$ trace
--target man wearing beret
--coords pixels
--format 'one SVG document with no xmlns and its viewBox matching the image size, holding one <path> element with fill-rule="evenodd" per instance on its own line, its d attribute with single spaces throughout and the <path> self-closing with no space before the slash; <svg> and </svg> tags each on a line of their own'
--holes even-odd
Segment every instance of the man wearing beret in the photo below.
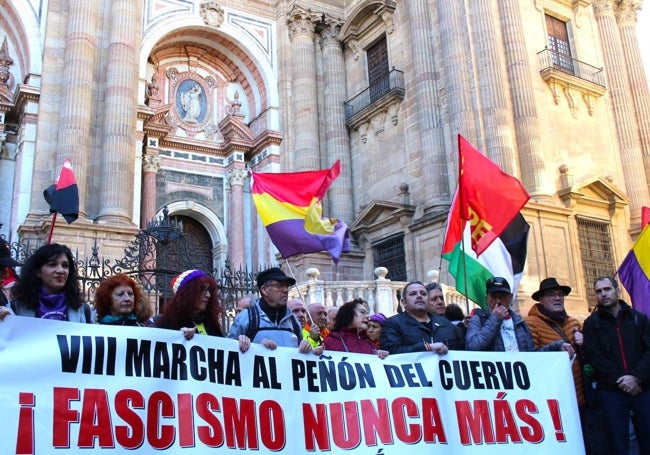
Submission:
<svg viewBox="0 0 650 455">
<path fill-rule="evenodd" d="M 270 268 L 257 274 L 256 281 L 261 297 L 257 299 L 247 308 L 241 311 L 235 318 L 228 334 L 229 338 L 239 340 L 242 351 L 247 350 L 246 345 L 250 346 L 250 342 L 259 343 L 270 349 L 274 349 L 278 346 L 289 347 L 297 347 L 301 353 L 311 352 L 311 346 L 302 336 L 302 329 L 297 319 L 287 307 L 289 287 L 296 283 L 295 279 L 288 276 L 279 268 Z"/>
<path fill-rule="evenodd" d="M 534 340 L 536 347 L 540 348 L 550 343 L 562 340 L 572 345 L 579 357 L 572 364 L 575 391 L 580 413 L 583 435 L 587 454 L 604 454 L 606 449 L 606 441 L 602 441 L 602 424 L 599 416 L 594 407 L 587 404 L 586 393 L 594 391 L 583 387 L 591 387 L 591 383 L 583 384 L 583 368 L 585 361 L 582 354 L 583 336 L 580 322 L 566 313 L 564 302 L 565 297 L 571 293 L 571 287 L 559 283 L 556 278 L 550 277 L 542 280 L 537 291 L 532 294 L 532 299 L 538 302 L 530 310 L 526 319 Z"/>
</svg>

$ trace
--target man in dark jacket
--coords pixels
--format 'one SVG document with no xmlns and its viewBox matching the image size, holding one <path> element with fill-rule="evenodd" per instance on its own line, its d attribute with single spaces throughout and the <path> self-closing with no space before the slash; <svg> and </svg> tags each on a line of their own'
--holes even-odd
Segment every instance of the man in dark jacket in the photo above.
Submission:
<svg viewBox="0 0 650 455">
<path fill-rule="evenodd" d="M 648 431 L 650 419 L 650 322 L 645 315 L 633 309 L 620 299 L 621 291 L 615 278 L 605 276 L 597 279 L 593 284 L 598 305 L 596 310 L 585 320 L 583 331 L 585 338 L 584 345 L 588 359 L 592 366 L 597 384 L 597 399 L 604 417 L 604 424 L 611 454 L 627 454 L 629 450 L 629 439 L 628 424 L 630 412 L 633 412 L 633 421 L 641 455 L 650 455 L 650 431 Z"/>
<path fill-rule="evenodd" d="M 388 318 L 384 323 L 380 337 L 380 343 L 381 349 L 386 350 L 393 354 L 425 351 L 429 351 L 444 354 L 450 349 L 460 350 L 464 349 L 463 333 L 460 329 L 445 318 L 427 311 L 428 299 L 428 294 L 423 283 L 416 280 L 407 284 L 403 290 L 401 302 L 405 311 Z"/>
</svg>

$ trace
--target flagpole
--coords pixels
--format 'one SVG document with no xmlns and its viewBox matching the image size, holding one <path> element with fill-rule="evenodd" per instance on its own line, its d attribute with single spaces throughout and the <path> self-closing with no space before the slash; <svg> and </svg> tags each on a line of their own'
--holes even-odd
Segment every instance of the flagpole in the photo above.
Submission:
<svg viewBox="0 0 650 455">
<path fill-rule="evenodd" d="M 463 270 L 463 277 L 465 293 L 464 294 L 466 306 L 466 315 L 469 316 L 470 312 L 469 299 L 467 294 L 469 293 L 468 287 L 467 272 L 466 261 L 464 231 L 464 224 L 461 231 L 461 254 Z"/>
<path fill-rule="evenodd" d="M 292 277 L 296 282 L 295 287 L 298 292 L 300 300 L 302 300 L 303 304 L 307 307 L 307 304 L 303 295 L 298 285 L 296 284 L 298 283 L 295 276 L 294 272 L 288 260 L 288 258 L 284 258 L 286 264 Z M 307 316 L 310 322 L 310 326 L 314 324 L 314 322 L 309 311 L 307 311 Z"/>
<path fill-rule="evenodd" d="M 51 242 L 55 225 L 57 217 L 58 212 L 54 212 L 51 225 L 48 235 L 47 242 L 45 243 L 50 244 Z"/>
</svg>

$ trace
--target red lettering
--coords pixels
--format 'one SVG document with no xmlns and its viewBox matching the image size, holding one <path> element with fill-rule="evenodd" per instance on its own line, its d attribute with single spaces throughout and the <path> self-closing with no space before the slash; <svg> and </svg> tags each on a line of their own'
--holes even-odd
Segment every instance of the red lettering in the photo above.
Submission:
<svg viewBox="0 0 650 455">
<path fill-rule="evenodd" d="M 208 425 L 199 425 L 197 428 L 198 439 L 204 444 L 210 447 L 220 447 L 224 444 L 223 430 L 220 422 L 213 412 L 220 410 L 219 401 L 214 395 L 203 393 L 197 397 L 196 404 L 196 411 L 198 416 L 205 421 Z"/>
<path fill-rule="evenodd" d="M 80 397 L 80 390 L 76 388 L 54 387 L 53 392 L 53 407 L 54 411 L 53 422 L 53 446 L 56 448 L 70 448 L 70 423 L 79 423 L 79 412 L 75 410 L 70 410 L 70 401 L 79 401 Z"/>
<path fill-rule="evenodd" d="M 511 442 L 521 443 L 522 441 L 519 433 L 519 429 L 517 424 L 515 421 L 509 402 L 505 400 L 496 400 L 494 403 L 494 412 L 495 416 L 494 420 L 495 424 L 495 431 L 497 443 L 507 443 L 509 438 Z"/>
<path fill-rule="evenodd" d="M 413 444 L 421 440 L 422 436 L 421 426 L 407 423 L 407 417 L 413 418 L 415 417 L 419 417 L 419 413 L 417 405 L 411 398 L 401 397 L 394 400 L 391 405 L 391 410 L 393 417 L 395 428 L 395 434 L 399 440 L 408 444 Z"/>
<path fill-rule="evenodd" d="M 378 399 L 376 408 L 373 404 L 371 400 L 362 400 L 360 404 L 361 406 L 361 414 L 363 417 L 363 427 L 365 443 L 369 446 L 373 446 L 377 445 L 377 441 L 376 436 L 378 436 L 382 444 L 393 444 L 393 437 L 390 424 L 390 416 L 388 408 L 388 401 L 385 399 Z"/>
<path fill-rule="evenodd" d="M 81 418 L 78 441 L 78 447 L 85 448 L 92 448 L 95 444 L 94 440 L 97 438 L 99 446 L 104 447 L 114 447 L 111 418 L 107 395 L 106 391 L 102 389 L 85 389 L 83 394 Z"/>
<path fill-rule="evenodd" d="M 440 443 L 447 443 L 447 441 L 440 413 L 437 403 L 437 400 L 432 398 L 423 398 L 422 406 L 423 422 L 423 438 L 426 443 L 435 443 L 438 438 Z"/>
<path fill-rule="evenodd" d="M 474 410 L 469 401 L 456 401 L 455 404 L 461 442 L 464 445 L 488 443 L 494 443 L 495 439 L 492 428 L 490 412 L 487 400 L 474 400 Z"/>
<path fill-rule="evenodd" d="M 157 391 L 150 396 L 147 407 L 147 438 L 151 446 L 155 449 L 165 449 L 169 447 L 173 444 L 175 437 L 175 429 L 173 425 L 160 425 L 161 418 L 170 418 L 175 416 L 174 404 L 170 396 L 164 392 Z"/>
<path fill-rule="evenodd" d="M 286 439 L 285 434 L 285 425 L 283 417 L 283 413 L 280 404 L 271 400 L 264 400 L 259 407 L 259 421 L 262 444 L 268 449 L 274 451 L 279 451 L 284 447 Z"/>
<path fill-rule="evenodd" d="M 307 451 L 315 451 L 318 446 L 318 450 L 327 451 L 331 450 L 329 434 L 329 423 L 326 406 L 323 404 L 315 404 L 316 415 L 310 403 L 303 403 L 302 407 L 303 413 L 304 430 L 305 446 Z"/>
<path fill-rule="evenodd" d="M 18 430 L 15 453 L 21 455 L 33 455 L 35 450 L 34 433 L 34 416 L 35 394 L 31 393 L 25 393 L 21 392 L 19 395 L 19 401 L 20 409 L 19 413 Z"/>
<path fill-rule="evenodd" d="M 124 448 L 129 449 L 136 449 L 144 443 L 145 434 L 144 433 L 144 423 L 138 414 L 131 409 L 144 409 L 145 404 L 143 395 L 137 391 L 132 389 L 125 389 L 118 392 L 115 397 L 115 409 L 116 413 L 127 425 L 117 425 L 115 428 L 115 436 L 117 443 Z"/>
<path fill-rule="evenodd" d="M 194 419 L 193 398 L 192 394 L 178 394 L 178 409 L 179 441 L 180 447 L 192 447 L 195 445 L 194 436 Z"/>
<path fill-rule="evenodd" d="M 527 426 L 522 426 L 520 431 L 524 440 L 531 443 L 541 443 L 544 438 L 544 432 L 542 426 L 538 420 L 534 418 L 531 414 L 538 414 L 538 408 L 533 401 L 525 399 L 516 401 L 515 410 L 518 416 Z"/>
<path fill-rule="evenodd" d="M 347 450 L 353 449 L 359 445 L 361 441 L 361 433 L 359 423 L 359 417 L 356 402 L 350 401 L 342 403 L 332 403 L 329 405 L 331 416 L 331 429 L 334 444 L 338 447 Z"/>
<path fill-rule="evenodd" d="M 254 450 L 258 449 L 258 442 L 256 437 L 255 408 L 255 402 L 252 400 L 240 400 L 241 409 L 238 409 L 236 398 L 222 398 L 224 427 L 226 428 L 226 443 L 229 448 L 251 449 Z"/>
</svg>

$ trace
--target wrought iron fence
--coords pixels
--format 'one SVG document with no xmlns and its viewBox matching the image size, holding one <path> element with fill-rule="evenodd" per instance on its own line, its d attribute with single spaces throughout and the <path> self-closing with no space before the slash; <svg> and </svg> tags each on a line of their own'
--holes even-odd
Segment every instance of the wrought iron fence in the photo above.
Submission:
<svg viewBox="0 0 650 455">
<path fill-rule="evenodd" d="M 132 242 L 125 250 L 122 258 L 109 258 L 100 256 L 100 250 L 95 239 L 90 257 L 80 258 L 78 251 L 74 252 L 82 291 L 87 302 L 92 303 L 96 289 L 103 280 L 117 273 L 126 273 L 142 285 L 145 295 L 154 309 L 154 314 L 159 314 L 165 302 L 172 296 L 171 279 L 185 270 L 200 268 L 212 275 L 219 285 L 222 310 L 222 327 L 224 331 L 228 330 L 235 315 L 238 299 L 258 292 L 255 283 L 256 272 L 244 269 L 233 270 L 226 259 L 224 266 L 219 269 L 206 270 L 192 259 L 200 256 L 190 242 L 189 235 L 182 231 L 182 226 L 169 217 L 165 207 L 161 218 L 149 224 L 147 228 L 139 231 Z M 12 257 L 22 263 L 42 244 L 38 243 L 25 243 L 13 242 L 9 244 Z"/>
</svg>

